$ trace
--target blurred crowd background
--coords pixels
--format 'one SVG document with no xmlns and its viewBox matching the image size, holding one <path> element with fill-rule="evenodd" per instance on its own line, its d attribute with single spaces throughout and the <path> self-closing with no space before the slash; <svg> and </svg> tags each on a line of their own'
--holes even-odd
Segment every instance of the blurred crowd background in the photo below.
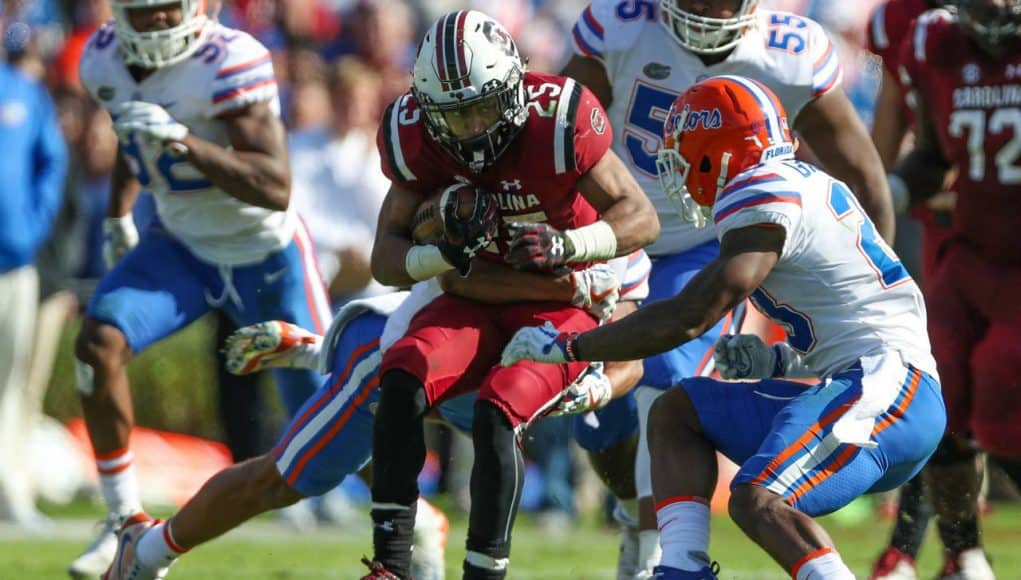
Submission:
<svg viewBox="0 0 1021 580">
<path fill-rule="evenodd" d="M 225 24 L 251 33 L 272 50 L 290 142 L 294 187 L 291 200 L 302 213 L 317 243 L 321 266 L 337 308 L 352 297 L 383 290 L 372 281 L 367 265 L 377 213 L 389 183 L 380 171 L 375 145 L 376 124 L 385 105 L 408 88 L 415 47 L 427 24 L 440 14 L 468 5 L 492 15 L 510 30 L 533 70 L 558 72 L 569 56 L 569 31 L 586 3 L 582 0 L 226 0 L 211 8 Z M 108 0 L 4 0 L 0 14 L 6 60 L 43 81 L 52 95 L 71 157 L 63 204 L 49 241 L 39 253 L 40 301 L 27 413 L 67 422 L 81 413 L 74 391 L 71 345 L 79 314 L 103 270 L 101 226 L 117 144 L 109 117 L 82 91 L 77 74 L 79 56 L 91 32 L 112 17 Z M 235 460 L 257 455 L 273 442 L 283 419 L 271 390 L 261 382 L 222 375 L 215 357 L 223 336 L 233 330 L 228 320 L 206 320 L 136 359 L 130 367 L 139 425 L 226 442 Z M 523 506 L 541 512 L 552 525 L 570 522 L 579 513 L 601 504 L 599 489 L 572 448 L 567 421 L 543 421 L 530 432 L 527 447 L 533 473 Z M 765 5 L 810 16 L 824 25 L 839 48 L 844 69 L 844 88 L 868 124 L 881 76 L 877 59 L 863 51 L 866 20 L 876 0 L 772 0 Z M 465 496 L 470 446 L 466 440 L 437 428 L 423 489 L 452 492 L 458 499 Z M 152 205 L 142 196 L 134 216 L 140 227 L 151 217 Z M 905 229 L 900 236 L 918 235 Z"/>
</svg>

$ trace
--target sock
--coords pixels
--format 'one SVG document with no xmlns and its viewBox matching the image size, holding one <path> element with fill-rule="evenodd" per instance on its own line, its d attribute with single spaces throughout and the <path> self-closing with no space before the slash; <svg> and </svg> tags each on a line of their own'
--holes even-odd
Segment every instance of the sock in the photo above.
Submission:
<svg viewBox="0 0 1021 580">
<path fill-rule="evenodd" d="M 823 548 L 804 556 L 794 567 L 791 572 L 793 580 L 855 580 L 855 576 L 842 560 L 838 553 L 830 548 Z"/>
<path fill-rule="evenodd" d="M 617 498 L 614 513 L 614 518 L 620 525 L 632 526 L 636 525 L 638 520 L 638 498 L 624 499 Z"/>
<path fill-rule="evenodd" d="M 173 561 L 188 550 L 179 546 L 173 539 L 171 528 L 171 520 L 157 524 L 143 535 L 136 547 L 136 558 L 145 566 L 152 569 L 167 568 Z"/>
<path fill-rule="evenodd" d="M 662 552 L 660 545 L 660 534 L 658 530 L 641 530 L 639 533 L 639 545 L 637 567 L 639 571 L 645 570 L 651 572 L 654 567 L 660 563 Z"/>
<path fill-rule="evenodd" d="M 916 476 L 910 480 L 901 488 L 897 520 L 891 536 L 890 545 L 915 560 L 921 546 L 932 513 L 932 509 L 925 494 L 924 481 L 921 476 Z"/>
<path fill-rule="evenodd" d="M 660 533 L 659 542 L 663 551 L 660 564 L 686 571 L 699 571 L 705 568 L 708 563 L 708 554 L 710 523 L 710 512 L 708 502 L 705 498 L 690 496 L 679 496 L 657 503 L 656 512 Z"/>
<path fill-rule="evenodd" d="M 293 354 L 290 366 L 291 368 L 306 369 L 318 369 L 320 364 L 320 358 L 322 347 L 322 340 L 317 340 L 316 342 L 308 343 L 302 343 L 298 345 Z"/>
<path fill-rule="evenodd" d="M 374 560 L 385 566 L 387 570 L 401 578 L 409 578 L 411 574 L 411 557 L 413 546 L 414 523 L 416 518 L 417 506 L 416 502 L 406 507 L 396 504 L 385 504 L 373 502 L 371 512 L 373 527 L 373 544 L 375 548 Z"/>
<path fill-rule="evenodd" d="M 131 450 L 127 446 L 114 451 L 95 455 L 100 487 L 109 513 L 121 517 L 133 515 L 142 511 L 139 488 Z"/>
<path fill-rule="evenodd" d="M 948 552 L 956 554 L 981 545 L 978 517 L 976 513 L 971 513 L 955 521 L 951 521 L 941 517 L 937 519 L 937 523 L 942 541 Z"/>
</svg>

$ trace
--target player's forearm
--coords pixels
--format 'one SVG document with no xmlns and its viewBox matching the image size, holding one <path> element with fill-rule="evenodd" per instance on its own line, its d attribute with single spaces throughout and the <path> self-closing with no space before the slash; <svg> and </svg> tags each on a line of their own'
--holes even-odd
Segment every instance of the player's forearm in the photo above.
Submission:
<svg viewBox="0 0 1021 580">
<path fill-rule="evenodd" d="M 381 231 L 374 242 L 370 265 L 373 278 L 382 285 L 404 288 L 410 287 L 418 281 L 409 274 L 405 265 L 406 257 L 413 244 L 410 241 L 398 235 L 389 232 Z"/>
<path fill-rule="evenodd" d="M 659 237 L 660 227 L 658 218 L 653 207 L 643 193 L 640 199 L 628 198 L 621 199 L 610 206 L 602 216 L 602 220 L 606 222 L 612 227 L 617 239 L 616 256 L 627 255 L 654 242 Z"/>
<path fill-rule="evenodd" d="M 871 130 L 871 137 L 886 172 L 892 170 L 900 153 L 908 127 L 907 121 L 902 103 L 900 91 L 892 74 L 884 69 L 883 79 L 875 110 L 875 114 Z"/>
<path fill-rule="evenodd" d="M 573 296 L 573 288 L 570 275 L 561 276 L 519 271 L 503 265 L 483 260 L 476 260 L 469 275 L 463 278 L 455 271 L 445 272 L 439 276 L 439 282 L 445 292 L 483 303 L 498 304 L 527 301 L 553 301 L 569 303 Z"/>
<path fill-rule="evenodd" d="M 188 148 L 187 159 L 216 186 L 229 195 L 251 205 L 268 209 L 282 211 L 288 208 L 290 196 L 290 171 L 286 161 L 275 158 L 265 153 L 230 150 L 189 133 L 181 142 Z"/>
<path fill-rule="evenodd" d="M 118 154 L 112 171 L 109 200 L 107 208 L 107 217 L 118 218 L 130 214 L 139 194 L 141 187 L 139 183 L 131 174 L 122 155 Z"/>
</svg>

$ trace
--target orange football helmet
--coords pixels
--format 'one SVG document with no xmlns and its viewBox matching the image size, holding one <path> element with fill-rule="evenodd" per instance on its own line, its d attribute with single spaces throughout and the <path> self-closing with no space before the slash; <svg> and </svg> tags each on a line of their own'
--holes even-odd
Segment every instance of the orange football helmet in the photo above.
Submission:
<svg viewBox="0 0 1021 580">
<path fill-rule="evenodd" d="M 701 228 L 710 221 L 712 207 L 718 195 L 729 181 L 747 169 L 771 159 L 792 158 L 797 144 L 791 135 L 783 105 L 772 91 L 757 81 L 737 76 L 718 76 L 695 84 L 673 102 L 664 125 L 664 143 L 657 155 L 658 177 L 666 195 L 683 218 Z"/>
</svg>

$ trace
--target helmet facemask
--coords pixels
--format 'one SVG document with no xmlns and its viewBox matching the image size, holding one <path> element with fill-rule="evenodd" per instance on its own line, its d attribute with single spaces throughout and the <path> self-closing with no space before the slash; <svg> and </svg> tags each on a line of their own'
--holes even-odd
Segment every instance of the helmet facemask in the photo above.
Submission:
<svg viewBox="0 0 1021 580">
<path fill-rule="evenodd" d="M 115 18 L 115 31 L 124 52 L 126 63 L 152 69 L 171 65 L 190 57 L 200 45 L 208 18 L 205 12 L 205 0 L 113 0 L 112 5 Z M 138 31 L 131 24 L 130 11 L 170 5 L 181 5 L 181 22 L 168 29 L 149 31 Z"/>
<path fill-rule="evenodd" d="M 731 18 L 714 18 L 697 15 L 681 9 L 677 0 L 659 0 L 660 22 L 677 42 L 690 51 L 702 55 L 718 54 L 732 50 L 740 41 L 744 33 L 755 21 L 755 11 L 759 0 L 743 0 Z"/>
<path fill-rule="evenodd" d="M 511 70 L 504 80 L 493 83 L 487 92 L 484 85 L 482 95 L 473 98 L 443 103 L 436 102 L 427 94 L 413 87 L 412 92 L 422 109 L 427 129 L 434 140 L 447 152 L 474 173 L 480 172 L 492 164 L 509 146 L 522 127 L 527 117 L 523 83 L 523 70 Z M 466 137 L 457 136 L 448 117 L 473 109 L 494 110 L 494 121 L 483 131 L 477 135 Z"/>
<path fill-rule="evenodd" d="M 996 56 L 1002 55 L 1011 43 L 1017 42 L 1021 35 L 1021 0 L 1003 0 L 1002 4 L 985 0 L 957 0 L 956 5 L 960 23 L 983 49 Z"/>
</svg>

